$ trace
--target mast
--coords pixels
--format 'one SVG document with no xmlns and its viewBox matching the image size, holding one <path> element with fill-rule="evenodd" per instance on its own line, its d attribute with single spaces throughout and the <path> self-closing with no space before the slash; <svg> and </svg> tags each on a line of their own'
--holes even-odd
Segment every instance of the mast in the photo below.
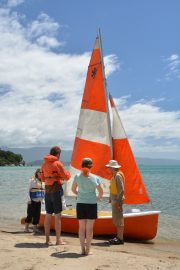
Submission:
<svg viewBox="0 0 180 270">
<path fill-rule="evenodd" d="M 106 82 L 105 69 L 103 57 L 103 53 L 102 42 L 100 28 L 98 29 L 98 33 L 97 35 L 99 39 L 100 47 L 100 53 L 102 66 L 103 80 L 105 92 L 106 100 L 106 107 L 108 115 L 108 127 L 110 142 L 111 154 L 112 159 L 113 157 L 113 151 L 112 142 L 111 138 L 112 138 L 111 130 L 110 113 L 108 103 L 108 93 L 106 85 L 108 84 Z"/>
</svg>

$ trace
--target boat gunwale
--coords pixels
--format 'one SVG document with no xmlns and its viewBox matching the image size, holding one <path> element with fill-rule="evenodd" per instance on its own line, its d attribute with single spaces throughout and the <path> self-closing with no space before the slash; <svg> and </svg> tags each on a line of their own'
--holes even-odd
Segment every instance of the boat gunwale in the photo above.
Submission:
<svg viewBox="0 0 180 270">
<path fill-rule="evenodd" d="M 143 216 L 154 215 L 158 215 L 162 212 L 157 210 L 153 210 L 151 211 L 146 211 L 134 212 L 124 213 L 123 216 L 125 218 L 131 218 Z M 62 213 L 61 218 L 73 218 L 77 219 L 76 215 L 72 214 L 70 214 Z M 103 216 L 98 216 L 98 219 L 112 219 L 112 215 L 103 215 L 105 216 L 101 215 Z M 47 214 L 44 212 L 44 211 L 40 213 L 42 214 Z"/>
</svg>

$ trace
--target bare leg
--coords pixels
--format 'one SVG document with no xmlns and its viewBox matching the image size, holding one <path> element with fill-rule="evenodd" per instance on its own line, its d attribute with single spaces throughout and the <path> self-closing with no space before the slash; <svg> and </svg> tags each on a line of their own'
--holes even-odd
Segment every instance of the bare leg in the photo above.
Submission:
<svg viewBox="0 0 180 270">
<path fill-rule="evenodd" d="M 37 231 L 37 225 L 33 225 L 33 232 L 36 233 Z"/>
<path fill-rule="evenodd" d="M 86 230 L 86 221 L 85 219 L 81 219 L 80 221 L 79 219 L 79 237 L 82 253 L 84 256 L 85 254 L 85 246 Z"/>
<path fill-rule="evenodd" d="M 50 242 L 50 230 L 51 218 L 51 214 L 46 214 L 45 219 L 44 228 L 45 226 L 45 232 L 46 240 L 46 244 L 49 244 Z"/>
<path fill-rule="evenodd" d="M 122 225 L 121 227 L 117 227 L 117 237 L 121 240 L 123 240 L 123 236 L 124 228 Z"/>
<path fill-rule="evenodd" d="M 25 223 L 25 231 L 24 229 L 25 232 L 29 232 L 29 223 Z"/>
<path fill-rule="evenodd" d="M 92 241 L 93 234 L 93 230 L 94 222 L 96 220 L 92 220 L 88 219 L 86 225 L 86 242 L 87 240 L 86 245 L 86 255 L 90 254 L 91 241 Z"/>
<path fill-rule="evenodd" d="M 56 245 L 62 245 L 66 244 L 65 242 L 61 240 L 61 213 L 57 214 L 55 214 L 55 223 L 56 239 Z"/>
</svg>

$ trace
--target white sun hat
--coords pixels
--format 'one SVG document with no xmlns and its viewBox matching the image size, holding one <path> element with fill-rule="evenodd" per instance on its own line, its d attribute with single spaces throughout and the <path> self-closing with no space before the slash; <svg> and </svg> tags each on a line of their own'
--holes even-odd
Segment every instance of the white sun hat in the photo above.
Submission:
<svg viewBox="0 0 180 270">
<path fill-rule="evenodd" d="M 104 166 L 107 166 L 105 167 L 116 168 L 120 168 L 121 166 L 121 164 L 120 166 L 116 160 L 110 160 L 108 164 Z"/>
</svg>

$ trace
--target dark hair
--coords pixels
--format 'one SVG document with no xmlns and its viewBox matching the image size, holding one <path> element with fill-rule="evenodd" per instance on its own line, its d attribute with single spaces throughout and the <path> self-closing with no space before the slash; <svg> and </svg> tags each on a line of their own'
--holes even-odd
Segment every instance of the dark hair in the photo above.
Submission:
<svg viewBox="0 0 180 270">
<path fill-rule="evenodd" d="M 82 168 L 85 167 L 92 166 L 92 159 L 90 158 L 83 158 L 82 161 L 82 165 L 81 163 Z"/>
<path fill-rule="evenodd" d="M 60 147 L 59 146 L 55 146 L 50 149 L 50 154 L 54 156 L 60 155 L 61 151 Z"/>
<path fill-rule="evenodd" d="M 41 170 L 39 167 L 35 172 L 35 178 L 38 178 L 38 173 L 42 171 Z"/>
</svg>

